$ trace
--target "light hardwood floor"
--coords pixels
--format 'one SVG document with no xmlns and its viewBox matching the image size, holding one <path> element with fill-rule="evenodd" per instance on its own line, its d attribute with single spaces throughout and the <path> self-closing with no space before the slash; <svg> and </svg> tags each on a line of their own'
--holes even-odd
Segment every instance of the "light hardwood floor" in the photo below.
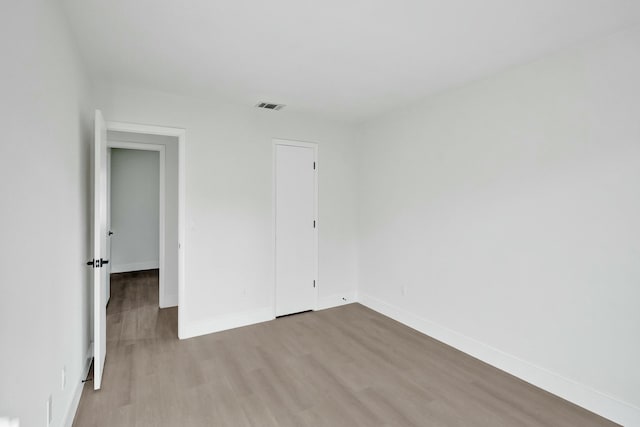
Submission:
<svg viewBox="0 0 640 427">
<path fill-rule="evenodd" d="M 107 309 L 107 355 L 102 390 L 95 392 L 90 382 L 85 385 L 74 426 L 474 426 L 607 426 L 615 424 L 515 378 L 358 304 L 283 318 L 260 324 L 182 341 L 177 340 L 177 308 L 158 310 L 157 271 L 112 275 L 112 300 Z"/>
</svg>

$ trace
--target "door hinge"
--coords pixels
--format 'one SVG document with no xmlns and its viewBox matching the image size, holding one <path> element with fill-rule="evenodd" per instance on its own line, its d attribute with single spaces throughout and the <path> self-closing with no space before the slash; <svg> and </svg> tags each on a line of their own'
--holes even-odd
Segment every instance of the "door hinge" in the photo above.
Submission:
<svg viewBox="0 0 640 427">
<path fill-rule="evenodd" d="M 316 228 L 316 220 L 314 220 L 313 223 L 313 228 Z"/>
<path fill-rule="evenodd" d="M 315 171 L 316 167 L 316 162 L 313 162 L 313 168 Z"/>
<path fill-rule="evenodd" d="M 316 285 L 316 280 L 313 280 L 313 286 L 315 289 Z"/>
</svg>

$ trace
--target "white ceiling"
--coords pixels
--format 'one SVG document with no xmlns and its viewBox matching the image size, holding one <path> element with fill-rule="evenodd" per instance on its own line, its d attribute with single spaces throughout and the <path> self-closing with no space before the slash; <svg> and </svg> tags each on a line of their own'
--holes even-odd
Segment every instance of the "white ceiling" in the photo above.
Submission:
<svg viewBox="0 0 640 427">
<path fill-rule="evenodd" d="M 640 1 L 632 0 L 244 0 L 62 0 L 83 54 L 92 72 L 101 78 L 131 85 L 249 105 L 264 101 L 288 104 L 286 110 L 308 111 L 354 121 L 365 119 L 449 87 L 482 77 L 511 65 L 526 62 L 580 41 L 610 33 L 640 21 Z"/>
</svg>

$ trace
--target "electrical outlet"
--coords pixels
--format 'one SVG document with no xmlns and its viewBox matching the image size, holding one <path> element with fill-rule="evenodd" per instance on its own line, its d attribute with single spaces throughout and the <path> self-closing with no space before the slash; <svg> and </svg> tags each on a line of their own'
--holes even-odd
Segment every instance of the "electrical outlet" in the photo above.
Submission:
<svg viewBox="0 0 640 427">
<path fill-rule="evenodd" d="M 61 390 L 64 391 L 66 386 L 66 366 L 63 366 L 61 373 Z"/>
<path fill-rule="evenodd" d="M 46 402 L 47 422 L 46 424 L 47 426 L 48 427 L 51 425 L 52 421 L 52 395 L 50 395 L 47 400 Z"/>
</svg>

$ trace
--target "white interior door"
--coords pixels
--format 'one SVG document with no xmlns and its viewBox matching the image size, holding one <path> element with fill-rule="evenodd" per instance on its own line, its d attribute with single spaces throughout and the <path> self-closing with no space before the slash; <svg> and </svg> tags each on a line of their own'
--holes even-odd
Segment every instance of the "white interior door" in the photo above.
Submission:
<svg viewBox="0 0 640 427">
<path fill-rule="evenodd" d="M 316 262 L 317 258 L 316 231 L 316 183 L 315 150 L 314 146 L 276 144 L 275 151 L 275 193 L 276 283 L 276 316 L 284 315 L 314 309 L 316 305 Z"/>
<path fill-rule="evenodd" d="M 94 246 L 93 256 L 94 302 L 94 389 L 100 389 L 106 353 L 106 293 L 108 253 L 107 248 L 107 145 L 106 124 L 100 111 L 96 109 L 95 116 L 94 176 L 94 232 L 93 236 Z"/>
</svg>

